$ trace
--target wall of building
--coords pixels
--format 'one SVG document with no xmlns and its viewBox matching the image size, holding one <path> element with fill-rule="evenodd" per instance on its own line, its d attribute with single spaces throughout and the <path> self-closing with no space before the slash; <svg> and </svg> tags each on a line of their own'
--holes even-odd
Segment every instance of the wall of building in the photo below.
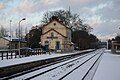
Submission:
<svg viewBox="0 0 120 80">
<path fill-rule="evenodd" d="M 60 48 L 62 49 L 63 48 L 62 44 L 64 39 L 63 36 L 62 36 L 54 31 L 50 31 L 50 32 L 49 32 L 45 34 L 41 37 L 41 44 L 44 45 L 45 45 L 45 41 L 49 41 L 49 48 L 54 49 L 55 49 L 56 45 L 56 41 L 60 41 Z M 54 36 L 52 40 L 50 37 L 51 33 L 52 32 L 53 32 Z"/>
<path fill-rule="evenodd" d="M 0 49 L 5 49 L 9 47 L 9 41 L 6 40 L 2 38 L 0 38 Z"/>
<path fill-rule="evenodd" d="M 46 26 L 42 28 L 42 32 L 43 31 L 42 33 L 45 33 L 46 32 L 53 28 L 55 30 L 62 34 L 62 35 L 67 36 L 66 33 L 66 27 L 62 25 L 56 21 L 54 21 L 52 22 Z M 54 25 L 55 22 L 56 25 Z"/>
<path fill-rule="evenodd" d="M 12 42 L 11 45 L 11 49 L 18 49 L 19 47 L 19 42 Z M 26 42 L 21 42 L 20 45 L 20 47 L 27 47 L 27 46 Z"/>
<path fill-rule="evenodd" d="M 56 49 L 56 41 L 59 41 L 60 43 L 60 49 L 64 52 L 68 52 L 74 49 L 73 48 L 73 47 L 70 46 L 71 40 L 71 30 L 67 28 L 63 25 L 54 20 L 55 21 L 53 21 L 47 25 L 42 28 L 42 34 L 45 34 L 41 36 L 41 43 L 44 47 L 45 45 L 45 41 L 48 41 L 49 43 L 49 48 L 52 49 Z M 54 38 L 52 39 L 50 39 L 51 33 L 55 34 L 54 35 Z M 52 30 L 50 29 L 55 29 L 53 30 Z M 56 30 L 57 31 L 53 31 L 55 30 Z M 58 32 L 60 33 L 57 33 Z"/>
</svg>

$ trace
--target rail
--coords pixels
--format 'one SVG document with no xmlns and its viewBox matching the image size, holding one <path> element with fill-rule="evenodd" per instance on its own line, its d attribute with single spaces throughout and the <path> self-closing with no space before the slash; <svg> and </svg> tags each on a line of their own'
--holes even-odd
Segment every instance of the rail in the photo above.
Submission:
<svg viewBox="0 0 120 80">
<path fill-rule="evenodd" d="M 45 71 L 32 76 L 25 79 L 26 80 L 34 79 L 35 78 L 39 76 L 52 71 L 56 69 L 57 68 L 72 62 L 80 59 L 86 57 L 84 56 L 82 57 L 81 57 L 72 61 L 66 63 L 55 67 Z M 88 59 L 84 61 L 78 66 L 71 71 L 66 74 L 60 78 L 58 79 L 61 80 L 71 73 L 78 68 L 90 60 L 94 57 L 99 54 L 99 52 L 97 53 L 96 54 L 92 56 Z"/>
<path fill-rule="evenodd" d="M 4 74 L 4 75 L 2 74 L 1 77 L 3 77 L 2 79 L 4 80 L 6 80 L 6 79 L 11 79 L 11 78 L 17 77 L 58 63 L 63 62 L 71 59 L 80 56 L 81 54 L 85 54 L 90 52 L 92 52 L 96 50 L 91 50 L 91 51 L 84 51 L 80 53 L 77 53 L 77 54 L 67 55 L 67 56 L 61 56 L 62 57 L 50 58 L 50 59 L 42 60 L 42 61 L 37 61 L 37 63 L 40 63 L 39 66 L 37 65 L 39 67 L 36 67 L 34 68 L 32 67 L 32 69 L 29 67 L 29 70 L 26 69 L 25 71 L 23 70 L 22 71 L 18 71 L 17 74 L 14 73 L 12 74 L 12 73 L 11 74 Z M 84 55 L 84 56 L 87 56 L 87 55 Z M 32 65 L 34 66 L 35 64 Z M 21 65 L 24 66 L 24 65 Z M 5 75 L 6 75 L 6 78 Z M 18 73 L 18 72 L 20 72 Z M 36 62 L 35 62 L 36 63 Z M 22 68 L 23 69 L 23 68 Z M 13 71 L 12 71 L 13 72 Z M 3 75 L 3 76 L 2 75 Z"/>
</svg>

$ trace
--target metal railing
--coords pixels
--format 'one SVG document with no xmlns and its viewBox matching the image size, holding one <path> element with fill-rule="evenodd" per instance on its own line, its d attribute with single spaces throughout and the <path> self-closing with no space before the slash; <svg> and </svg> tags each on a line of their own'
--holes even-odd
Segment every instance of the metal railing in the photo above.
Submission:
<svg viewBox="0 0 120 80">
<path fill-rule="evenodd" d="M 30 50 L 25 49 L 27 50 L 21 49 L 20 51 L 20 55 L 19 53 L 19 49 L 15 49 L 9 50 L 10 49 L 4 50 L 0 50 L 0 60 L 9 59 L 19 58 L 26 57 L 34 55 L 38 55 L 45 54 L 47 53 L 43 50 L 39 48 Z"/>
</svg>

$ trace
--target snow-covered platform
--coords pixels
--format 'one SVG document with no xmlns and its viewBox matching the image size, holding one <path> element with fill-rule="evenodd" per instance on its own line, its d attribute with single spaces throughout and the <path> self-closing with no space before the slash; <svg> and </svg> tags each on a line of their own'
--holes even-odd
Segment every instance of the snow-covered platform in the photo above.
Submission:
<svg viewBox="0 0 120 80">
<path fill-rule="evenodd" d="M 96 73 L 92 75 L 92 80 L 120 80 L 119 71 L 120 73 L 119 67 L 120 69 L 120 55 L 116 54 L 112 54 L 110 50 L 105 50 L 101 58 L 100 59 L 100 63 L 96 64 L 99 66 L 97 68 L 96 66 L 95 72 Z M 49 55 L 50 54 L 42 55 L 34 56 L 22 58 L 16 59 L 6 60 L 0 61 L 0 66 L 1 68 L 7 66 L 19 64 L 35 61 L 39 61 L 40 60 L 52 58 L 57 57 L 68 55 L 80 53 L 78 52 L 73 52 L 75 53 L 59 54 L 54 54 L 56 53 Z M 80 77 L 80 75 L 83 75 L 84 77 L 84 74 L 80 72 L 85 72 L 85 70 L 90 69 L 87 67 L 91 67 L 91 66 L 96 59 L 99 55 L 98 56 L 90 59 L 90 61 L 88 61 L 88 63 L 84 65 L 81 67 L 80 67 L 71 73 L 66 77 L 62 80 L 72 80 L 76 79 L 77 80 L 81 80 Z M 33 76 L 33 73 L 38 74 L 39 74 L 39 72 L 44 70 L 46 70 L 46 68 L 48 68 L 48 69 L 52 67 L 53 66 L 60 66 L 58 65 L 62 64 L 64 63 L 60 63 L 58 64 L 52 65 L 48 67 L 44 68 L 41 70 L 40 68 L 40 71 L 38 70 L 21 76 L 23 76 L 30 77 L 25 75 L 30 75 L 31 77 L 31 73 Z M 79 63 L 82 64 L 81 60 L 82 62 L 83 60 L 83 62 L 91 56 L 95 54 L 91 54 L 91 55 L 85 57 L 81 59 L 80 59 Z M 65 71 L 67 71 L 67 70 L 66 66 L 70 65 L 68 63 L 65 67 L 65 65 L 64 66 L 60 67 L 62 71 L 63 67 L 64 67 Z M 58 70 L 56 69 L 57 70 L 52 72 L 53 76 L 54 74 L 55 73 L 56 76 L 56 73 L 54 72 L 61 71 L 60 70 L 58 67 Z M 57 78 L 61 77 L 60 76 L 60 72 L 59 75 Z M 59 80 L 57 79 L 52 79 L 55 80 Z M 76 65 L 72 67 L 78 66 Z M 67 69 L 73 68 L 71 67 Z M 90 79 L 86 79 L 84 80 L 88 80 Z M 97 52 L 98 51 L 94 52 L 97 53 Z M 61 74 L 63 75 L 62 72 Z M 40 77 L 39 75 L 38 78 Z M 71 64 L 73 63 L 69 63 Z M 70 71 L 69 69 L 68 71 Z M 76 64 L 76 61 L 75 62 Z M 50 73 L 51 75 L 51 72 Z"/>
<path fill-rule="evenodd" d="M 50 54 L 37 55 L 27 57 L 21 58 L 10 59 L 6 60 L 8 59 L 4 60 L 0 60 L 0 68 L 3 67 L 15 65 L 20 64 L 26 63 L 30 62 L 43 60 L 46 59 L 58 57 L 67 55 L 69 54 L 54 54 L 56 53 L 49 55 Z"/>
<path fill-rule="evenodd" d="M 49 54 L 35 55 L 27 57 L 22 58 L 8 59 L 9 60 L 5 59 L 7 60 L 3 59 L 5 60 L 0 60 L 0 71 L 1 69 L 0 76 L 1 78 L 7 76 L 9 76 L 13 74 L 21 72 L 26 71 L 35 67 L 39 66 L 45 67 L 46 66 L 48 66 L 48 65 L 44 65 L 45 63 L 46 64 L 52 65 L 58 63 L 59 63 L 59 61 L 67 60 L 67 57 L 71 59 L 72 57 L 75 58 L 72 56 L 82 55 L 80 54 L 88 53 L 92 51 L 93 51 L 95 50 L 90 50 L 90 49 L 88 50 L 80 51 L 76 51 L 69 53 L 59 54 L 53 53 Z M 58 62 L 56 61 L 54 60 L 58 60 Z"/>
<path fill-rule="evenodd" d="M 97 70 L 93 78 L 93 80 L 120 80 L 120 55 L 116 54 L 112 54 L 110 50 L 106 50 L 104 54 L 103 55 Z"/>
<path fill-rule="evenodd" d="M 32 56 L 21 58 L 10 59 L 6 60 L 8 59 L 4 60 L 0 60 L 0 68 L 3 67 L 11 66 L 14 65 L 26 63 L 30 62 L 43 60 L 52 58 L 64 56 L 74 54 L 81 53 L 86 51 L 90 51 L 93 49 L 88 49 L 90 50 L 76 51 L 69 53 L 60 54 L 52 53 L 49 55 L 49 53 L 47 54 L 38 55 Z"/>
</svg>

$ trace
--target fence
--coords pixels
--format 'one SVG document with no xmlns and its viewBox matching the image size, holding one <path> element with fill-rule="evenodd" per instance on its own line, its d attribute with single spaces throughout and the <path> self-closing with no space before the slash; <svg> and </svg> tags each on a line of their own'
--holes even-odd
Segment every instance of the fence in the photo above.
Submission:
<svg viewBox="0 0 120 80">
<path fill-rule="evenodd" d="M 6 50 L 0 50 L 0 60 L 7 59 L 20 58 L 29 56 L 36 55 L 46 54 L 47 53 L 43 50 L 39 48 L 39 49 L 25 50 L 20 50 L 20 54 L 18 49 Z"/>
</svg>

